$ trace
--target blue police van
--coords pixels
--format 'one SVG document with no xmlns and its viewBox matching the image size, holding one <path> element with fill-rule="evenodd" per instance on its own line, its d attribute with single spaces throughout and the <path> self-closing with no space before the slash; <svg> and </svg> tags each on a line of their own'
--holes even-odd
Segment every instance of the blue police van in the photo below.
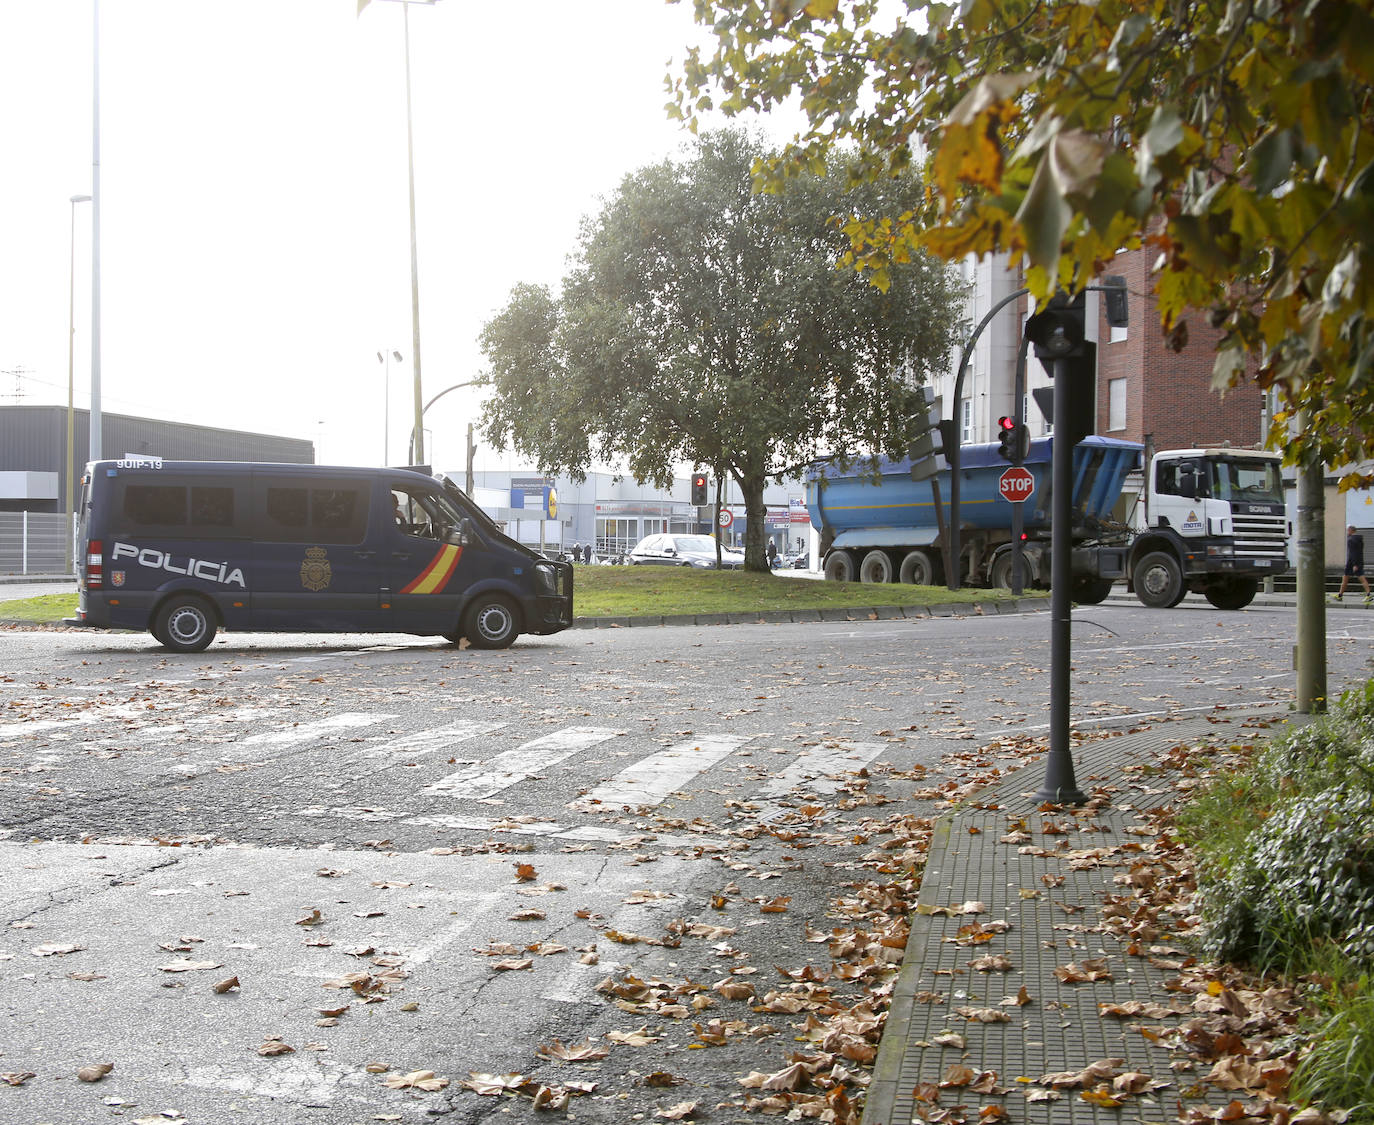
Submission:
<svg viewBox="0 0 1374 1125">
<path fill-rule="evenodd" d="M 167 649 L 190 654 L 207 648 L 218 629 L 255 631 L 394 632 L 440 636 L 480 648 L 505 648 L 521 633 L 551 635 L 572 625 L 573 569 L 568 563 L 549 560 L 510 538 L 451 480 L 426 468 L 375 469 L 288 464 L 166 461 L 148 456 L 92 462 L 84 474 L 79 510 L 78 611 L 68 624 L 96 628 L 147 629 Z"/>
</svg>

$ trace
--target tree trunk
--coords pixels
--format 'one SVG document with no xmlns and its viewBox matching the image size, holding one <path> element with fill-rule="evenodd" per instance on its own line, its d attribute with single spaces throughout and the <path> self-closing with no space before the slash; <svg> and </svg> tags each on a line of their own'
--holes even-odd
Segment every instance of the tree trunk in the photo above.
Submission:
<svg viewBox="0 0 1374 1125">
<path fill-rule="evenodd" d="M 745 570 L 770 573 L 770 567 L 766 552 L 766 507 L 764 499 L 766 476 L 754 477 L 736 477 L 744 498 L 746 514 L 745 549 Z"/>
</svg>

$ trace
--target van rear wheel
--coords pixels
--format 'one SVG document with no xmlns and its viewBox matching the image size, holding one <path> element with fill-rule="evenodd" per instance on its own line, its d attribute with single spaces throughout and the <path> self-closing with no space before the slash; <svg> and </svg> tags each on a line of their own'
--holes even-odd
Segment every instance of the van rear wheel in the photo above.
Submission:
<svg viewBox="0 0 1374 1125">
<path fill-rule="evenodd" d="M 519 616 L 516 607 L 504 595 L 480 595 L 465 612 L 463 632 L 472 647 L 487 649 L 498 649 L 511 646 L 519 631 Z"/>
<path fill-rule="evenodd" d="M 214 638 L 217 628 L 217 621 L 211 608 L 202 598 L 192 595 L 174 595 L 160 606 L 150 630 L 155 638 L 167 649 L 181 653 L 197 653 L 207 648 Z"/>
</svg>

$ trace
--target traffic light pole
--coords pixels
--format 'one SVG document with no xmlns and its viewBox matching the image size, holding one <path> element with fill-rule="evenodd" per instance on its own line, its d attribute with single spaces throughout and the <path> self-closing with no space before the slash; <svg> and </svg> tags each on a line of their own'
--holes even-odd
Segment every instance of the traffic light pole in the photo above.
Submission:
<svg viewBox="0 0 1374 1125">
<path fill-rule="evenodd" d="M 961 493 L 960 442 L 956 441 L 943 450 L 950 472 L 949 521 L 948 548 L 945 556 L 953 562 L 946 565 L 947 588 L 956 592 L 960 587 L 959 567 L 961 555 L 960 532 L 960 499 Z M 958 410 L 964 383 L 976 342 L 985 328 L 1004 307 L 1028 293 L 1029 289 L 1023 287 L 1000 300 L 982 318 L 964 346 L 953 390 L 953 409 Z M 956 424 L 955 434 L 959 434 L 958 419 L 953 419 Z"/>
<path fill-rule="evenodd" d="M 1063 358 L 1054 358 L 1052 374 L 1055 382 L 1051 490 L 1051 651 L 1050 744 L 1044 780 L 1034 798 L 1061 804 L 1084 804 L 1087 799 L 1076 783 L 1070 744 L 1070 702 L 1072 515 L 1072 467 L 1073 445 L 1063 437 L 1069 433 L 1070 388 L 1068 384 L 1068 361 Z"/>
</svg>

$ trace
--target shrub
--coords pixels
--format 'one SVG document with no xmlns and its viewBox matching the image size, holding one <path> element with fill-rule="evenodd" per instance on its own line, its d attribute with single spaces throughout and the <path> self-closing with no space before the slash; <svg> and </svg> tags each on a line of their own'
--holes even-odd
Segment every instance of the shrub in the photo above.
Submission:
<svg viewBox="0 0 1374 1125">
<path fill-rule="evenodd" d="M 1200 872 L 1208 952 L 1221 959 L 1245 961 L 1260 969 L 1296 970 L 1309 964 L 1315 945 L 1331 941 L 1356 964 L 1374 966 L 1374 687 L 1344 695 L 1329 716 L 1300 728 L 1293 728 L 1262 753 L 1243 782 L 1234 777 L 1220 781 L 1209 798 L 1214 810 L 1229 791 L 1273 798 L 1272 808 L 1251 830 L 1237 841 L 1233 835 L 1209 855 L 1203 822 L 1194 816 L 1189 822 L 1203 856 Z"/>
</svg>

